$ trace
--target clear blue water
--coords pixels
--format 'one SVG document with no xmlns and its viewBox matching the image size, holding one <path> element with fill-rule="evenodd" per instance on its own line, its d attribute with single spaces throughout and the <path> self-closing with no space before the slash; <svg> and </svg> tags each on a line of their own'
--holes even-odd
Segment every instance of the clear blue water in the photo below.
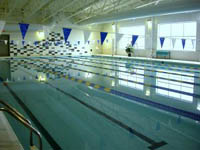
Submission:
<svg viewBox="0 0 200 150">
<path fill-rule="evenodd" d="M 158 62 L 133 60 L 102 57 L 50 57 L 46 58 L 38 57 L 18 59 L 1 59 L 0 62 L 0 98 L 6 101 L 16 108 L 23 114 L 32 121 L 34 126 L 42 133 L 44 150 L 60 149 L 65 150 L 128 150 L 132 149 L 139 150 L 153 149 L 164 150 L 200 150 L 200 144 L 200 66 L 173 64 Z M 28 149 L 29 139 L 29 132 L 18 123 L 8 116 L 7 116 L 13 128 L 25 149 Z M 9 88 L 17 96 L 27 109 L 23 108 L 8 89 Z"/>
</svg>

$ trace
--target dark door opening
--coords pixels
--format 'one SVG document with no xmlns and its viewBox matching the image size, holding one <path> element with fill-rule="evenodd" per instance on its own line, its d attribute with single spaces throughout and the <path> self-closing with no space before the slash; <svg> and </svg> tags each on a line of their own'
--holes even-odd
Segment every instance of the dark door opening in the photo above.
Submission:
<svg viewBox="0 0 200 150">
<path fill-rule="evenodd" d="M 9 42 L 10 44 L 9 40 L 9 38 L 10 40 L 9 35 L 0 35 L 0 57 L 3 57 L 10 56 L 10 51 Z"/>
</svg>

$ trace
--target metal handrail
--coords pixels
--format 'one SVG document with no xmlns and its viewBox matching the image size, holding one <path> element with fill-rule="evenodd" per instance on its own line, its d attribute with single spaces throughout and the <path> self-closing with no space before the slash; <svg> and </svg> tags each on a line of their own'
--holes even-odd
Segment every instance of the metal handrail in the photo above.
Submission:
<svg viewBox="0 0 200 150">
<path fill-rule="evenodd" d="M 1 100 L 0 99 L 0 103 L 7 107 L 8 108 L 0 108 L 0 111 L 2 111 L 6 112 L 13 117 L 18 121 L 22 123 L 23 125 L 29 129 L 31 133 L 30 140 L 30 141 L 34 140 L 32 138 L 32 132 L 34 132 L 38 137 L 38 139 L 40 150 L 42 150 L 42 142 L 40 133 L 33 127 L 32 126 L 29 120 L 27 119 L 21 114 L 9 105 L 3 101 Z M 31 142 L 31 146 L 33 146 L 33 142 Z"/>
<path fill-rule="evenodd" d="M 14 108 L 2 100 L 0 98 L 0 104 L 4 105 L 5 107 L 12 111 L 17 115 L 22 118 L 22 119 L 28 123 L 32 126 L 32 123 L 27 119 L 20 113 Z M 30 131 L 30 145 L 33 146 L 33 138 L 32 131 Z"/>
</svg>

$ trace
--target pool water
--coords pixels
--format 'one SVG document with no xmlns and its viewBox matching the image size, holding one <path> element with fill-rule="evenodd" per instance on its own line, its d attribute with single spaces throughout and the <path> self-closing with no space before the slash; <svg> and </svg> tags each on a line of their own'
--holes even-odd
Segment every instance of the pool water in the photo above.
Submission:
<svg viewBox="0 0 200 150">
<path fill-rule="evenodd" d="M 200 150 L 200 144 L 200 66 L 196 65 L 178 64 L 172 64 L 164 62 L 145 61 L 139 60 L 102 57 L 69 57 L 36 57 L 20 58 L 0 59 L 0 98 L 9 103 L 27 117 L 40 132 L 42 136 L 44 150 L 128 150 L 132 149 L 139 150 L 155 149 L 160 150 Z M 29 138 L 29 131 L 7 115 L 10 123 L 23 146 L 28 150 Z"/>
</svg>

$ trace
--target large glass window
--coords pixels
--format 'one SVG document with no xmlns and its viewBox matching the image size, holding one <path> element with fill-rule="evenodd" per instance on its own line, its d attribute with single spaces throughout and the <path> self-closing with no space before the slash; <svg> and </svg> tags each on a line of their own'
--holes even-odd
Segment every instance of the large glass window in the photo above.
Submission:
<svg viewBox="0 0 200 150">
<path fill-rule="evenodd" d="M 166 50 L 180 50 L 191 51 L 195 51 L 196 49 L 196 34 L 197 26 L 196 22 L 184 22 L 186 23 L 182 23 L 164 24 L 159 24 L 158 27 L 158 36 L 157 49 Z M 161 46 L 160 41 L 160 37 L 164 37 L 165 39 L 162 49 Z M 182 42 L 182 38 L 186 40 L 184 49 L 182 43 Z"/>
<path fill-rule="evenodd" d="M 132 39 L 132 35 L 138 35 L 138 38 L 134 46 L 135 49 L 144 49 L 145 47 L 145 26 L 134 26 L 130 27 L 120 27 L 119 32 L 120 34 L 124 34 L 123 35 L 119 42 L 119 48 L 121 49 L 125 49 L 125 47 L 129 44 L 131 44 Z"/>
</svg>

